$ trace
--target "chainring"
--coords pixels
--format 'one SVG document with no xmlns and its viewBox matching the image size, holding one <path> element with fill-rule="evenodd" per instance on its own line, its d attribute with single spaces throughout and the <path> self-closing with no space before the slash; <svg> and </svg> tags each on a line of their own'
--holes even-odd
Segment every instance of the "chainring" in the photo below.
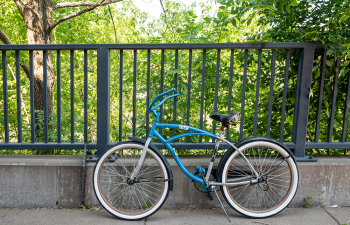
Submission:
<svg viewBox="0 0 350 225">
<path fill-rule="evenodd" d="M 205 193 L 209 192 L 209 187 L 206 187 L 204 186 L 200 183 L 193 180 L 195 188 L 199 191 Z M 213 175 L 211 174 L 210 174 L 208 182 L 209 181 L 214 181 L 215 179 Z M 197 176 L 202 179 L 202 177 L 199 172 L 195 172 L 194 175 Z"/>
</svg>

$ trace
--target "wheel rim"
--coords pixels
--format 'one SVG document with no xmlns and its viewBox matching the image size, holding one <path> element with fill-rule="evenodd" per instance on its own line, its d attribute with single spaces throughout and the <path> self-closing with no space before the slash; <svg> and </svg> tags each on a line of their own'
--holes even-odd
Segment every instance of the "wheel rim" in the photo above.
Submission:
<svg viewBox="0 0 350 225">
<path fill-rule="evenodd" d="M 225 185 L 224 189 L 227 194 L 229 199 L 237 206 L 239 211 L 248 212 L 254 214 L 264 214 L 269 213 L 283 206 L 280 210 L 287 206 L 293 197 L 291 195 L 292 191 L 297 191 L 294 187 L 295 179 L 295 175 L 293 171 L 292 159 L 283 160 L 289 155 L 286 151 L 272 143 L 262 142 L 255 143 L 250 143 L 244 146 L 241 150 L 259 175 L 266 175 L 256 184 L 249 184 L 231 187 Z M 230 166 L 226 166 L 224 170 L 223 177 L 224 182 L 228 182 L 229 179 L 242 178 L 242 182 L 245 177 L 249 177 L 254 176 L 249 166 L 238 152 L 235 152 L 228 160 Z"/>
<path fill-rule="evenodd" d="M 157 209 L 166 192 L 167 185 L 167 181 L 163 182 L 168 178 L 163 164 L 158 156 L 152 151 L 148 151 L 143 165 L 135 178 L 139 183 L 136 182 L 131 185 L 127 183 L 128 178 L 138 163 L 142 150 L 142 146 L 136 145 L 132 145 L 127 148 L 123 147 L 110 152 L 104 159 L 108 159 L 114 153 L 120 153 L 120 150 L 123 150 L 123 155 L 117 155 L 115 162 L 109 162 L 106 160 L 100 165 L 97 175 L 98 192 L 103 201 L 111 210 L 120 216 L 135 216 L 149 214 Z"/>
</svg>

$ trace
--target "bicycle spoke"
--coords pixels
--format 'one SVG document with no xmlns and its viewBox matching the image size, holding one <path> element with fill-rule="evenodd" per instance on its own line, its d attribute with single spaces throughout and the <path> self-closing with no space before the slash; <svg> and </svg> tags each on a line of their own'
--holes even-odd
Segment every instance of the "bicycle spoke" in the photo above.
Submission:
<svg viewBox="0 0 350 225">
<path fill-rule="evenodd" d="M 155 188 L 145 183 L 143 184 L 153 189 L 161 192 L 162 190 Z"/>
<path fill-rule="evenodd" d="M 130 173 L 129 172 L 124 165 L 120 162 L 119 161 L 121 161 L 117 159 L 119 159 L 118 155 L 115 161 L 117 161 L 118 164 L 122 166 L 123 169 L 124 167 L 124 169 L 128 174 L 130 177 Z M 110 164 L 108 161 L 106 162 L 109 164 Z"/>
</svg>

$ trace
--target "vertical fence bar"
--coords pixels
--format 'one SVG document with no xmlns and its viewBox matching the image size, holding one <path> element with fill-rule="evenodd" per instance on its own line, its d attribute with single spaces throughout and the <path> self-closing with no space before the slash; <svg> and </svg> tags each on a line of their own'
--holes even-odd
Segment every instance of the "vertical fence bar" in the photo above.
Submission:
<svg viewBox="0 0 350 225">
<path fill-rule="evenodd" d="M 71 107 L 71 143 L 74 143 L 74 50 L 71 50 L 70 53 L 70 67 L 71 83 L 70 82 L 71 88 Z"/>
<path fill-rule="evenodd" d="M 30 76 L 30 99 L 31 117 L 31 143 L 35 143 L 35 116 L 34 97 L 34 68 L 33 55 L 33 51 L 29 51 L 29 58 Z"/>
<path fill-rule="evenodd" d="M 58 143 L 61 143 L 61 63 L 60 52 L 61 51 L 57 50 L 57 87 L 57 133 Z"/>
<path fill-rule="evenodd" d="M 119 79 L 120 83 L 119 100 L 119 142 L 122 142 L 122 123 L 123 107 L 122 108 L 123 102 L 123 50 L 120 50 L 120 75 Z"/>
<path fill-rule="evenodd" d="M 48 143 L 48 112 L 47 95 L 47 52 L 45 49 L 43 52 L 43 95 L 44 113 L 44 142 L 47 143 Z"/>
<path fill-rule="evenodd" d="M 270 86 L 269 99 L 268 112 L 267 127 L 267 131 L 266 136 L 269 137 L 270 137 L 271 124 L 272 110 L 273 92 L 274 81 L 275 69 L 276 50 L 277 49 L 273 49 L 272 61 L 271 66 L 271 73 Z"/>
<path fill-rule="evenodd" d="M 230 66 L 229 85 L 228 102 L 228 114 L 231 113 L 231 106 L 232 94 L 233 72 L 234 55 L 234 49 L 231 49 Z M 229 129 L 227 129 L 226 132 L 226 139 L 229 140 Z"/>
<path fill-rule="evenodd" d="M 146 136 L 148 139 L 149 131 L 149 109 L 150 93 L 150 66 L 151 54 L 151 50 L 148 50 L 147 61 L 147 99 L 146 116 Z"/>
<path fill-rule="evenodd" d="M 333 127 L 334 123 L 335 108 L 336 104 L 337 91 L 338 85 L 338 80 L 340 65 L 340 57 L 337 58 L 336 67 L 336 71 L 335 75 L 333 91 L 332 98 L 332 102 L 331 111 L 330 120 L 328 128 L 328 142 L 332 142 Z"/>
<path fill-rule="evenodd" d="M 288 82 L 289 70 L 290 53 L 290 49 L 288 49 L 286 55 L 285 73 L 284 82 L 283 92 L 282 109 L 281 116 L 280 133 L 280 138 L 279 138 L 282 143 L 283 141 L 284 131 L 285 113 L 286 109 L 287 91 Z"/>
<path fill-rule="evenodd" d="M 294 154 L 298 161 L 308 160 L 310 159 L 305 159 L 305 148 L 307 129 L 309 109 L 310 100 L 309 95 L 311 87 L 312 74 L 314 54 L 314 48 L 310 47 L 307 47 L 300 50 L 299 59 L 297 81 L 297 85 L 295 101 L 292 140 L 295 144 L 295 149 Z"/>
<path fill-rule="evenodd" d="M 4 126 L 5 138 L 5 142 L 8 143 L 9 141 L 9 133 L 8 114 L 8 103 L 7 84 L 7 66 L 6 51 L 2 51 L 2 59 L 3 77 L 3 94 L 4 100 L 3 98 L 4 104 Z"/>
<path fill-rule="evenodd" d="M 84 50 L 84 143 L 87 143 L 88 141 L 88 51 L 86 50 Z"/>
<path fill-rule="evenodd" d="M 215 88 L 214 105 L 214 112 L 217 112 L 218 96 L 219 80 L 220 61 L 220 49 L 218 49 L 217 52 L 217 56 L 216 71 L 216 75 Z M 216 120 L 213 120 L 213 133 L 216 133 Z M 215 142 L 215 138 L 212 138 L 212 142 Z"/>
<path fill-rule="evenodd" d="M 319 96 L 318 103 L 317 116 L 315 132 L 315 142 L 318 142 L 319 136 L 320 124 L 322 105 L 323 96 L 324 84 L 325 75 L 326 63 L 327 56 L 326 51 L 328 50 L 324 49 L 323 55 L 322 57 L 321 74 L 319 82 L 320 82 Z"/>
<path fill-rule="evenodd" d="M 253 133 L 254 138 L 257 134 L 257 129 L 258 113 L 259 95 L 260 85 L 261 69 L 262 53 L 262 49 L 259 49 L 258 58 L 258 62 L 257 79 L 256 88 L 255 105 L 254 119 L 253 132 Z"/>
<path fill-rule="evenodd" d="M 109 108 L 110 96 L 110 52 L 108 48 L 101 48 L 103 47 L 97 49 L 97 157 L 101 157 L 104 152 L 106 151 L 107 145 L 109 141 L 109 125 L 110 125 L 109 121 L 110 119 L 109 114 L 110 106 Z"/>
<path fill-rule="evenodd" d="M 176 107 L 177 97 L 174 97 L 173 115 L 173 124 L 176 124 Z M 176 48 L 175 53 L 175 70 L 179 69 L 178 68 L 178 51 Z M 177 92 L 178 92 L 177 87 L 178 77 L 177 79 L 178 73 L 176 72 L 174 76 L 174 87 Z M 173 128 L 173 135 L 174 137 L 176 133 L 176 129 L 174 128 Z M 175 141 L 176 140 L 172 141 L 175 142 Z"/>
<path fill-rule="evenodd" d="M 248 55 L 248 49 L 245 49 L 244 67 L 242 90 L 241 108 L 241 113 L 240 126 L 240 130 L 239 139 L 240 141 L 243 137 L 243 133 L 244 115 L 245 99 L 246 83 L 247 73 Z"/>
<path fill-rule="evenodd" d="M 345 107 L 344 105 L 345 110 L 343 111 L 345 111 L 343 119 L 343 126 L 342 131 L 341 142 L 345 142 L 346 140 L 347 129 L 348 117 L 349 108 L 350 100 L 350 71 L 348 72 L 347 87 L 346 94 L 346 98 Z"/>
<path fill-rule="evenodd" d="M 160 89 L 160 93 L 163 93 L 164 89 L 163 91 L 164 81 L 164 48 L 161 52 L 161 76 Z M 162 114 L 163 116 L 163 103 L 160 107 L 160 123 L 164 122 L 163 121 Z M 162 129 L 160 126 L 159 131 L 162 136 Z M 162 97 L 161 96 L 160 101 L 164 98 Z"/>
<path fill-rule="evenodd" d="M 202 78 L 201 95 L 201 101 L 200 118 L 200 129 L 203 129 L 203 108 L 204 102 L 205 84 L 205 75 L 206 57 L 206 49 L 203 49 L 203 55 L 202 72 Z M 202 135 L 200 135 L 199 138 L 199 143 L 202 143 Z"/>
<path fill-rule="evenodd" d="M 189 126 L 190 114 L 190 110 L 191 94 L 191 80 L 192 64 L 192 49 L 189 49 L 189 63 L 188 80 L 188 85 L 187 106 L 187 118 L 186 125 Z M 189 142 L 189 136 L 186 137 L 186 142 Z M 185 132 L 188 133 L 188 130 Z"/>
<path fill-rule="evenodd" d="M 20 52 L 18 51 L 16 51 L 16 79 L 17 97 L 17 117 L 18 135 L 18 143 L 22 143 L 22 129 L 21 110 L 21 87 L 20 68 Z"/>
<path fill-rule="evenodd" d="M 133 127 L 132 131 L 133 133 L 133 137 L 137 136 L 136 135 L 136 89 L 137 91 L 136 86 L 137 66 L 137 51 L 135 48 L 134 53 L 134 63 L 133 86 L 133 121 Z"/>
</svg>

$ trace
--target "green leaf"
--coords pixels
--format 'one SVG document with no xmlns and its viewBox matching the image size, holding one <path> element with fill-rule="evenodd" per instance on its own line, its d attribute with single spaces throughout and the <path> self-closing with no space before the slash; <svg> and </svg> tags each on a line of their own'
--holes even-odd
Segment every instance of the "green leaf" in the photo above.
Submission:
<svg viewBox="0 0 350 225">
<path fill-rule="evenodd" d="M 248 27 L 251 23 L 253 18 L 251 17 L 252 18 L 248 19 L 247 24 Z"/>
<path fill-rule="evenodd" d="M 274 7 L 276 6 L 271 5 L 267 5 L 267 7 L 275 11 L 276 10 L 278 10 Z"/>
<path fill-rule="evenodd" d="M 333 64 L 330 60 L 326 60 L 326 65 L 330 67 L 332 67 L 334 63 Z"/>
<path fill-rule="evenodd" d="M 328 55 L 332 54 L 334 51 L 335 50 L 330 49 L 325 53 Z"/>
<path fill-rule="evenodd" d="M 294 0 L 289 4 L 292 6 L 297 6 L 299 3 L 295 0 Z"/>
<path fill-rule="evenodd" d="M 286 10 L 290 15 L 290 8 L 291 4 L 288 4 L 286 8 Z"/>
<path fill-rule="evenodd" d="M 169 75 L 170 74 L 180 73 L 181 71 L 181 69 L 176 69 L 168 71 Z"/>
<path fill-rule="evenodd" d="M 234 18 L 232 18 L 231 22 L 234 27 L 236 27 L 236 19 Z"/>
</svg>

